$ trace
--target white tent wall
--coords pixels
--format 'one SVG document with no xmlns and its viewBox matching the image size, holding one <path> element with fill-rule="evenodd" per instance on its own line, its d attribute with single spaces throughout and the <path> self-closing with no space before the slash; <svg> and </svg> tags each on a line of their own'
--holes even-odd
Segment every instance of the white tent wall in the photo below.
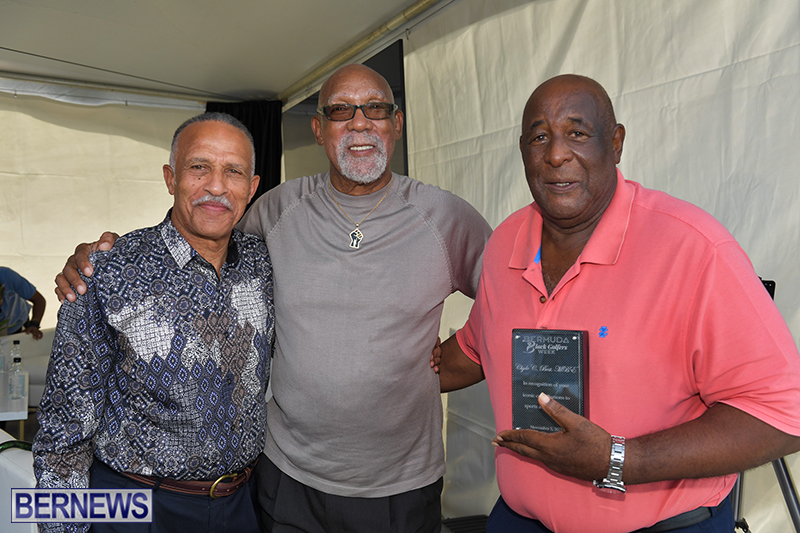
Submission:
<svg viewBox="0 0 800 533">
<path fill-rule="evenodd" d="M 198 112 L 193 110 L 113 105 L 99 106 L 81 106 L 30 96 L 17 96 L 0 92 L 0 243 L 0 265 L 11 267 L 32 282 L 45 297 L 48 303 L 42 327 L 55 327 L 59 305 L 53 291 L 54 278 L 77 243 L 95 240 L 106 229 L 122 234 L 136 228 L 160 223 L 172 203 L 163 179 L 161 167 L 168 162 L 171 137 L 176 127 Z"/>
<path fill-rule="evenodd" d="M 411 176 L 456 192 L 480 210 L 493 226 L 530 201 L 518 147 L 522 109 L 530 93 L 541 82 L 559 73 L 579 73 L 596 79 L 607 89 L 615 105 L 618 121 L 626 125 L 627 137 L 620 167 L 625 177 L 697 204 L 714 215 L 731 231 L 749 255 L 760 276 L 777 281 L 776 302 L 797 340 L 800 336 L 800 180 L 800 151 L 796 148 L 800 124 L 800 4 L 795 0 L 547 0 L 528 2 L 509 0 L 460 0 L 408 35 L 405 60 L 408 121 L 409 168 Z M 493 452 L 489 442 L 495 431 L 485 386 L 452 394 L 447 401 L 446 435 L 448 471 L 445 479 L 444 510 L 446 516 L 488 513 L 498 493 L 493 481 Z M 744 515 L 757 531 L 786 532 L 792 529 L 770 465 L 746 475 Z M 472 301 L 460 296 L 447 302 L 441 328 L 443 339 L 465 322 Z"/>
</svg>

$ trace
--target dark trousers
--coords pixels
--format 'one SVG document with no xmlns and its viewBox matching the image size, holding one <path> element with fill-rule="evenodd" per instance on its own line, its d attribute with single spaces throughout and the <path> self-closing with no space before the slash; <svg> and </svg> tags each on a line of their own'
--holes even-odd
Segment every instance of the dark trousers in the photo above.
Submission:
<svg viewBox="0 0 800 533">
<path fill-rule="evenodd" d="M 208 496 L 182 494 L 161 488 L 153 491 L 152 523 L 92 523 L 91 532 L 112 533 L 173 533 L 179 531 L 185 531 L 191 533 L 222 533 L 226 532 L 247 533 L 257 533 L 259 529 L 252 496 L 255 490 L 255 481 L 251 476 L 251 480 L 230 496 L 212 499 Z M 131 489 L 152 488 L 129 478 L 115 471 L 96 459 L 90 469 L 90 488 Z"/>
<path fill-rule="evenodd" d="M 328 494 L 311 488 L 286 475 L 263 455 L 255 468 L 258 485 L 258 497 L 262 526 L 267 533 L 437 533 L 441 530 L 441 493 L 444 481 L 440 479 L 429 486 L 396 495 L 376 498 L 345 497 Z"/>
<path fill-rule="evenodd" d="M 514 512 L 500 496 L 488 519 L 486 529 L 486 533 L 553 533 L 537 520 L 525 517 Z M 711 517 L 694 525 L 673 530 L 670 533 L 734 533 L 735 522 L 730 498 L 726 498 L 721 506 L 714 510 Z"/>
</svg>

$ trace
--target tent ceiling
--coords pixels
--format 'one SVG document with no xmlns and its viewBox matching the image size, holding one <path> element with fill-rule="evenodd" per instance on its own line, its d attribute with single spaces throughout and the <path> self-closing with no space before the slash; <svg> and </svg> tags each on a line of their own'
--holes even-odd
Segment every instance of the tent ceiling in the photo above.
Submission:
<svg viewBox="0 0 800 533">
<path fill-rule="evenodd" d="M 274 99 L 327 60 L 356 42 L 411 5 L 415 0 L 229 0 L 223 2 L 212 0 L 0 0 L 0 76 L 19 75 L 70 80 L 122 87 L 192 95 L 204 100 Z"/>
</svg>

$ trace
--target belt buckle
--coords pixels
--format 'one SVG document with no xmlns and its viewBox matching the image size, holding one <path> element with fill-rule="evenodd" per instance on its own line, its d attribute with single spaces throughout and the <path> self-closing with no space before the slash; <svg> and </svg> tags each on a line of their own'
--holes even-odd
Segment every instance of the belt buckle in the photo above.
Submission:
<svg viewBox="0 0 800 533">
<path fill-rule="evenodd" d="M 240 474 L 228 474 L 219 477 L 212 485 L 209 491 L 210 498 L 214 499 L 220 497 L 215 495 L 215 491 L 219 483 L 228 478 L 232 479 L 238 476 Z"/>
</svg>

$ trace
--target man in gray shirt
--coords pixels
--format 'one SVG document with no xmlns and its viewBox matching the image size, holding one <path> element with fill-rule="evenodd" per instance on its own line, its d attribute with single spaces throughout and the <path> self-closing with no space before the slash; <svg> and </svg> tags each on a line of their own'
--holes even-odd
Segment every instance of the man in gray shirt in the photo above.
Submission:
<svg viewBox="0 0 800 533">
<path fill-rule="evenodd" d="M 492 229 L 470 204 L 448 192 L 391 172 L 388 163 L 403 126 L 403 113 L 395 106 L 389 85 L 379 74 L 361 65 L 346 65 L 331 76 L 320 90 L 318 115 L 312 118 L 313 133 L 330 160 L 330 172 L 289 181 L 263 194 L 246 214 L 238 228 L 265 237 L 273 265 L 276 318 L 276 341 L 272 371 L 273 397 L 268 404 L 266 459 L 258 462 L 259 495 L 263 524 L 268 531 L 301 531 L 428 532 L 440 530 L 440 496 L 445 466 L 441 436 L 442 418 L 438 379 L 429 366 L 430 352 L 436 342 L 444 299 L 456 290 L 474 298 L 477 288 L 482 250 Z M 68 290 L 62 278 L 61 291 Z"/>
</svg>

